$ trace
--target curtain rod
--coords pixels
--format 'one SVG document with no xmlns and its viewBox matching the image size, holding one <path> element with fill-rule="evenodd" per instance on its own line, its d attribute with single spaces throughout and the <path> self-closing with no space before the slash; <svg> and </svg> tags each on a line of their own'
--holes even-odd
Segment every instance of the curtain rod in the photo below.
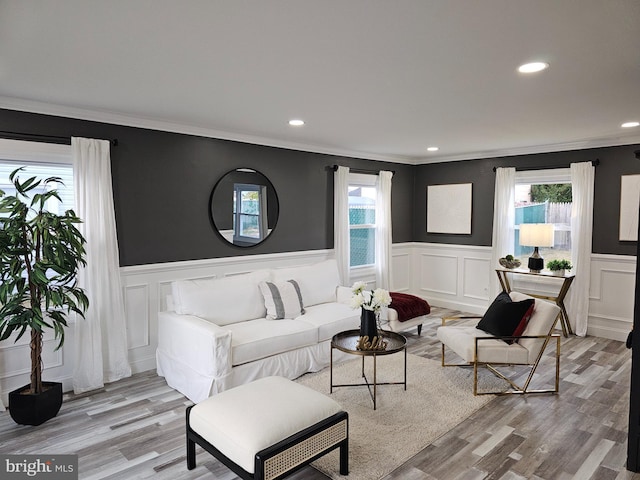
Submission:
<svg viewBox="0 0 640 480">
<path fill-rule="evenodd" d="M 378 175 L 380 171 L 373 170 L 361 169 L 353 168 L 349 168 L 350 173 L 357 173 L 361 174 Z M 339 167 L 339 165 L 335 164 L 334 164 L 332 168 L 335 173 Z M 395 170 L 391 170 L 391 173 L 395 175 Z"/>
<path fill-rule="evenodd" d="M 518 171 L 523 171 L 542 170 L 547 169 L 568 168 L 563 166 L 554 165 L 552 166 L 539 166 L 519 167 L 515 167 L 517 172 Z M 599 165 L 600 164 L 600 160 L 598 159 L 594 159 L 596 160 L 591 161 L 592 165 L 595 167 Z M 494 166 L 493 168 L 493 172 L 497 172 L 496 171 L 498 167 Z"/>
<path fill-rule="evenodd" d="M 26 133 L 4 131 L 0 131 L 0 138 L 14 140 L 22 140 L 56 144 L 65 145 L 71 145 L 71 137 L 45 135 Z M 110 139 L 109 142 L 112 146 L 118 146 L 118 139 Z"/>
</svg>

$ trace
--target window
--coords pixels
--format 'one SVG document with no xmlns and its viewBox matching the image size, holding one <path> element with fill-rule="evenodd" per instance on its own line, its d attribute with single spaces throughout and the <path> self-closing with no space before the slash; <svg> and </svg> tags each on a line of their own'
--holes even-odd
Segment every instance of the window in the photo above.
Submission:
<svg viewBox="0 0 640 480">
<path fill-rule="evenodd" d="M 376 193 L 375 182 L 377 177 L 373 175 L 349 174 L 349 218 L 350 240 L 350 267 L 368 266 L 375 264 L 376 220 L 375 216 L 376 208 Z"/>
<path fill-rule="evenodd" d="M 571 259 L 571 219 L 572 195 L 570 169 L 554 169 L 548 170 L 516 172 L 515 203 L 515 235 L 514 256 L 522 261 L 522 265 L 527 265 L 528 257 L 532 254 L 534 247 L 523 246 L 519 244 L 520 234 L 520 225 L 527 223 L 542 223 L 553 224 L 554 236 L 554 247 L 540 247 L 539 251 L 545 262 L 554 259 Z"/>
<path fill-rule="evenodd" d="M 71 146 L 45 143 L 14 140 L 0 139 L 0 188 L 8 195 L 14 194 L 15 190 L 9 178 L 10 173 L 17 168 L 26 167 L 19 175 L 23 180 L 32 176 L 42 179 L 50 177 L 60 177 L 64 184 L 56 187 L 51 184 L 50 188 L 57 188 L 62 201 L 52 200 L 47 206 L 52 212 L 61 213 L 69 209 L 75 209 L 74 179 L 72 161 Z"/>
<path fill-rule="evenodd" d="M 233 217 L 234 242 L 259 243 L 265 238 L 267 230 L 266 197 L 266 186 L 262 185 L 248 184 L 234 184 Z"/>
<path fill-rule="evenodd" d="M 50 199 L 46 206 L 48 211 L 58 214 L 62 214 L 67 210 L 74 209 L 74 196 L 73 173 L 72 165 L 60 165 L 40 163 L 7 161 L 0 158 L 0 190 L 4 191 L 6 195 L 15 195 L 15 189 L 9 177 L 12 172 L 16 169 L 24 166 L 25 168 L 18 174 L 22 180 L 35 176 L 39 179 L 43 180 L 50 177 L 60 177 L 64 185 L 60 184 L 51 184 L 47 185 L 41 184 L 34 193 L 43 193 L 48 190 L 57 189 L 61 199 L 61 202 L 54 198 Z"/>
</svg>

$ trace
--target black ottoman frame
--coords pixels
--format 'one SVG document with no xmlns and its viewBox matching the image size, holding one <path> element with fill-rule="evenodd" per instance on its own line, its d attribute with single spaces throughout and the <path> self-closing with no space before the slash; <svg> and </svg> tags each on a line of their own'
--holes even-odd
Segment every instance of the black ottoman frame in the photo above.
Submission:
<svg viewBox="0 0 640 480">
<path fill-rule="evenodd" d="M 190 412 L 193 406 L 189 406 L 186 411 L 186 427 L 187 467 L 190 471 L 196 467 L 196 456 L 195 445 L 199 445 L 244 480 L 273 480 L 280 479 L 296 471 L 336 448 L 340 448 L 340 475 L 348 475 L 348 412 L 340 412 L 309 427 L 257 453 L 255 459 L 254 475 L 248 472 L 221 452 L 213 445 L 192 429 L 189 422 Z"/>
</svg>

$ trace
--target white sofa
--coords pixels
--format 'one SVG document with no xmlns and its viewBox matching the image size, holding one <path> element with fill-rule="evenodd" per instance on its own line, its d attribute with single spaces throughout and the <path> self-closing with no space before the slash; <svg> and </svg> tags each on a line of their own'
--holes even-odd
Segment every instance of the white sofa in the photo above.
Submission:
<svg viewBox="0 0 640 480">
<path fill-rule="evenodd" d="M 330 343 L 332 336 L 341 331 L 359 328 L 359 311 L 350 308 L 351 288 L 340 286 L 340 278 L 335 260 L 329 260 L 312 265 L 259 271 L 220 278 L 176 281 L 172 283 L 172 293 L 167 303 L 170 311 L 159 312 L 158 345 L 156 356 L 158 374 L 165 377 L 168 384 L 196 403 L 224 390 L 263 377 L 275 375 L 293 379 L 307 372 L 319 371 L 330 364 Z M 274 320 L 266 318 L 267 312 L 259 284 L 264 281 L 278 284 L 293 279 L 298 283 L 305 313 L 294 318 Z M 334 361 L 343 361 L 347 355 L 335 350 Z"/>
</svg>

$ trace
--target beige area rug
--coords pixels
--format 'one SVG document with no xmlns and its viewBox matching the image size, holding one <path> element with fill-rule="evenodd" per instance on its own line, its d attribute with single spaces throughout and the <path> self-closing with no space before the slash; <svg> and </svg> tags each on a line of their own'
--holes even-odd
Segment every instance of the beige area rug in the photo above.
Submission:
<svg viewBox="0 0 640 480">
<path fill-rule="evenodd" d="M 349 451 L 350 473 L 347 477 L 339 475 L 339 456 L 337 450 L 315 461 L 312 465 L 332 478 L 352 480 L 376 480 L 389 473 L 493 399 L 494 395 L 474 396 L 472 392 L 472 369 L 440 366 L 439 362 L 408 354 L 407 369 L 407 390 L 401 385 L 382 385 L 377 388 L 377 410 L 373 411 L 373 403 L 366 386 L 335 388 L 330 397 L 342 405 L 349 415 Z M 379 382 L 394 382 L 403 380 L 403 353 L 378 357 L 377 370 Z M 361 379 L 361 358 L 334 366 L 334 384 L 347 383 L 359 383 Z M 329 368 L 319 372 L 303 376 L 296 381 L 329 396 Z M 486 371 L 482 371 L 482 386 L 500 389 L 505 388 L 505 383 Z M 369 381 L 373 378 L 372 358 L 365 358 L 365 372 Z"/>
</svg>

